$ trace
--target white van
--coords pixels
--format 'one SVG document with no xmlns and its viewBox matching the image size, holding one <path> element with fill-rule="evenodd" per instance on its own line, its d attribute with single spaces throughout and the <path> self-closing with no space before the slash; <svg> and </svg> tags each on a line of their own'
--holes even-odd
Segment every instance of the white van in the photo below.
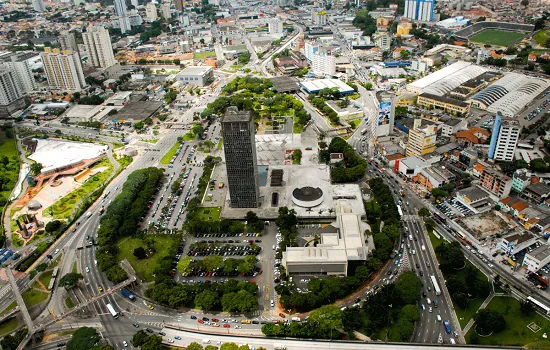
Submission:
<svg viewBox="0 0 550 350">
<path fill-rule="evenodd" d="M 422 245 L 421 247 L 422 251 L 425 251 L 426 250 L 425 245 Z"/>
<path fill-rule="evenodd" d="M 441 317 L 438 313 L 438 315 L 436 315 L 437 321 L 440 322 L 442 321 Z"/>
<path fill-rule="evenodd" d="M 429 298 L 427 298 L 427 304 L 430 305 L 431 305 L 431 299 Z"/>
<path fill-rule="evenodd" d="M 416 254 L 416 253 L 414 249 L 412 251 L 413 256 L 414 255 Z"/>
</svg>

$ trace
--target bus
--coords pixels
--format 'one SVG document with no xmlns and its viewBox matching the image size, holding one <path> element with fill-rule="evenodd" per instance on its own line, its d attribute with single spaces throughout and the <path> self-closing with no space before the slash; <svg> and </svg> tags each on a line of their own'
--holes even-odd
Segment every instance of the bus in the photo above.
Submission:
<svg viewBox="0 0 550 350">
<path fill-rule="evenodd" d="M 115 307 L 114 307 L 109 303 L 105 305 L 109 311 L 113 317 L 113 318 L 117 319 L 120 315 L 120 314 Z"/>
<path fill-rule="evenodd" d="M 456 231 L 455 233 L 456 237 L 462 240 L 465 240 L 466 238 L 466 237 L 463 233 Z"/>
<path fill-rule="evenodd" d="M 443 323 L 445 330 L 447 334 L 451 334 L 451 328 L 450 324 L 448 320 L 444 320 Z"/>
<path fill-rule="evenodd" d="M 397 209 L 400 217 L 404 216 L 403 215 L 403 213 L 400 205 L 397 205 Z"/>
<path fill-rule="evenodd" d="M 439 296 L 441 293 L 441 291 L 438 284 L 436 279 L 434 275 L 431 275 L 430 278 L 433 285 L 434 290 L 436 295 Z"/>
<path fill-rule="evenodd" d="M 441 223 L 446 223 L 446 219 L 442 216 L 437 213 L 434 213 L 434 218 Z"/>
<path fill-rule="evenodd" d="M 536 307 L 542 310 L 548 315 L 550 314 L 550 307 L 542 303 L 535 299 L 528 295 L 527 300 L 528 301 L 534 305 Z"/>
<path fill-rule="evenodd" d="M 364 128 L 361 132 L 361 135 L 365 135 L 367 133 L 368 129 L 368 127 Z"/>
</svg>

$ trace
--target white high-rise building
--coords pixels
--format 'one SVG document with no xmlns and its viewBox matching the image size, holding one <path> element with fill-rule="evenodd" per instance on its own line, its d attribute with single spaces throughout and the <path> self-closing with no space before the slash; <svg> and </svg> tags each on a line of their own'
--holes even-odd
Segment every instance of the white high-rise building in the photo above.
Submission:
<svg viewBox="0 0 550 350">
<path fill-rule="evenodd" d="M 127 12 L 127 8 L 125 0 L 114 0 L 114 4 L 115 12 L 116 16 L 121 17 L 122 17 L 126 16 Z"/>
<path fill-rule="evenodd" d="M 139 5 L 138 0 L 131 0 L 131 4 L 133 5 L 136 10 Z"/>
<path fill-rule="evenodd" d="M 103 27 L 94 27 L 96 28 L 89 27 L 87 31 L 82 33 L 84 44 L 91 60 L 92 66 L 105 69 L 114 65 L 117 63 L 115 59 L 109 33 L 107 29 Z"/>
<path fill-rule="evenodd" d="M 328 52 L 323 51 L 313 55 L 311 63 L 311 71 L 315 74 L 321 76 L 333 76 L 336 72 L 336 68 L 335 57 Z"/>
<path fill-rule="evenodd" d="M 37 12 L 44 12 L 45 10 L 45 6 L 43 0 L 32 0 L 32 5 L 33 9 Z"/>
<path fill-rule="evenodd" d="M 498 114 L 497 113 L 491 136 L 491 140 L 489 148 L 488 157 L 498 161 L 512 161 L 514 157 L 515 151 L 521 132 L 521 127 L 518 121 L 513 118 L 505 118 Z"/>
<path fill-rule="evenodd" d="M 146 19 L 152 22 L 157 20 L 158 18 L 158 14 L 156 5 L 153 3 L 151 2 L 146 5 Z"/>
<path fill-rule="evenodd" d="M 273 19 L 268 22 L 268 28 L 269 34 L 279 34 L 283 33 L 283 23 L 281 20 L 277 19 Z"/>
<path fill-rule="evenodd" d="M 131 27 L 134 26 L 141 26 L 143 22 L 143 20 L 141 16 L 136 10 L 134 10 L 130 12 L 131 13 L 127 16 L 128 18 L 128 20 Z"/>
<path fill-rule="evenodd" d="M 29 93 L 33 91 L 37 90 L 38 86 L 34 78 L 32 71 L 31 66 L 38 55 L 38 53 L 30 52 L 24 53 L 14 53 L 6 57 L 3 57 L 3 66 L 10 71 L 15 73 L 16 78 L 19 86 L 19 90 L 23 93 Z"/>
<path fill-rule="evenodd" d="M 76 39 L 74 33 L 70 33 L 69 31 L 62 31 L 58 39 L 58 41 L 61 45 L 61 49 L 64 50 L 78 51 L 78 47 L 76 41 Z"/>
<path fill-rule="evenodd" d="M 122 35 L 123 34 L 131 30 L 131 26 L 129 17 L 125 16 L 124 17 L 120 17 L 118 20 L 118 25 L 121 30 Z"/>
<path fill-rule="evenodd" d="M 0 67 L 0 116 L 5 117 L 9 116 L 15 111 L 23 108 L 25 104 L 18 80 L 16 76 L 15 72 L 3 67 Z"/>
<path fill-rule="evenodd" d="M 67 92 L 74 92 L 81 91 L 86 85 L 81 62 L 78 53 L 69 51 L 61 51 L 58 49 L 53 49 L 46 47 L 40 55 L 44 64 L 44 68 L 50 88 Z"/>
<path fill-rule="evenodd" d="M 413 20 L 427 22 L 435 20 L 434 4 L 434 0 L 405 0 L 405 4 L 404 17 Z"/>
<path fill-rule="evenodd" d="M 170 5 L 171 7 L 170 1 L 166 1 L 162 3 L 161 8 L 161 15 L 166 19 L 171 19 L 171 14 Z"/>
<path fill-rule="evenodd" d="M 317 9 L 312 9 L 311 12 L 312 20 L 313 24 L 318 25 L 326 25 L 327 21 L 327 16 L 326 11 Z"/>
</svg>

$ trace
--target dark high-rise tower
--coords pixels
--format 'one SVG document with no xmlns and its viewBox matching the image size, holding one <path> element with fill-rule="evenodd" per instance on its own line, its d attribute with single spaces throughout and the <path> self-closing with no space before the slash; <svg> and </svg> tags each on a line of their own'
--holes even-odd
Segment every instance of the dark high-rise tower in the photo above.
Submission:
<svg viewBox="0 0 550 350">
<path fill-rule="evenodd" d="M 225 157 L 227 177 L 230 196 L 231 207 L 236 208 L 255 208 L 259 206 L 259 190 L 257 164 L 255 142 L 255 129 L 253 117 L 250 111 L 240 111 L 235 107 L 228 107 L 221 123 Z"/>
</svg>

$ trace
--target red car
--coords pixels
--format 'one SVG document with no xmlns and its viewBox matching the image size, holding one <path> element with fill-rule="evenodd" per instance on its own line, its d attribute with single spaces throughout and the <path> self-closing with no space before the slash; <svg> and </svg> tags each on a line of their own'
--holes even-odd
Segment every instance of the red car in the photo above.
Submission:
<svg viewBox="0 0 550 350">
<path fill-rule="evenodd" d="M 279 316 L 283 318 L 287 317 L 284 315 L 286 314 L 281 313 L 279 313 Z"/>
<path fill-rule="evenodd" d="M 222 325 L 224 326 L 222 327 L 226 328 L 230 328 L 231 326 L 231 325 L 227 323 Z"/>
<path fill-rule="evenodd" d="M 203 324 L 204 324 L 204 321 L 202 319 L 198 319 L 198 323 Z"/>
<path fill-rule="evenodd" d="M 219 319 L 215 318 L 212 318 L 212 322 L 219 322 Z"/>
</svg>

